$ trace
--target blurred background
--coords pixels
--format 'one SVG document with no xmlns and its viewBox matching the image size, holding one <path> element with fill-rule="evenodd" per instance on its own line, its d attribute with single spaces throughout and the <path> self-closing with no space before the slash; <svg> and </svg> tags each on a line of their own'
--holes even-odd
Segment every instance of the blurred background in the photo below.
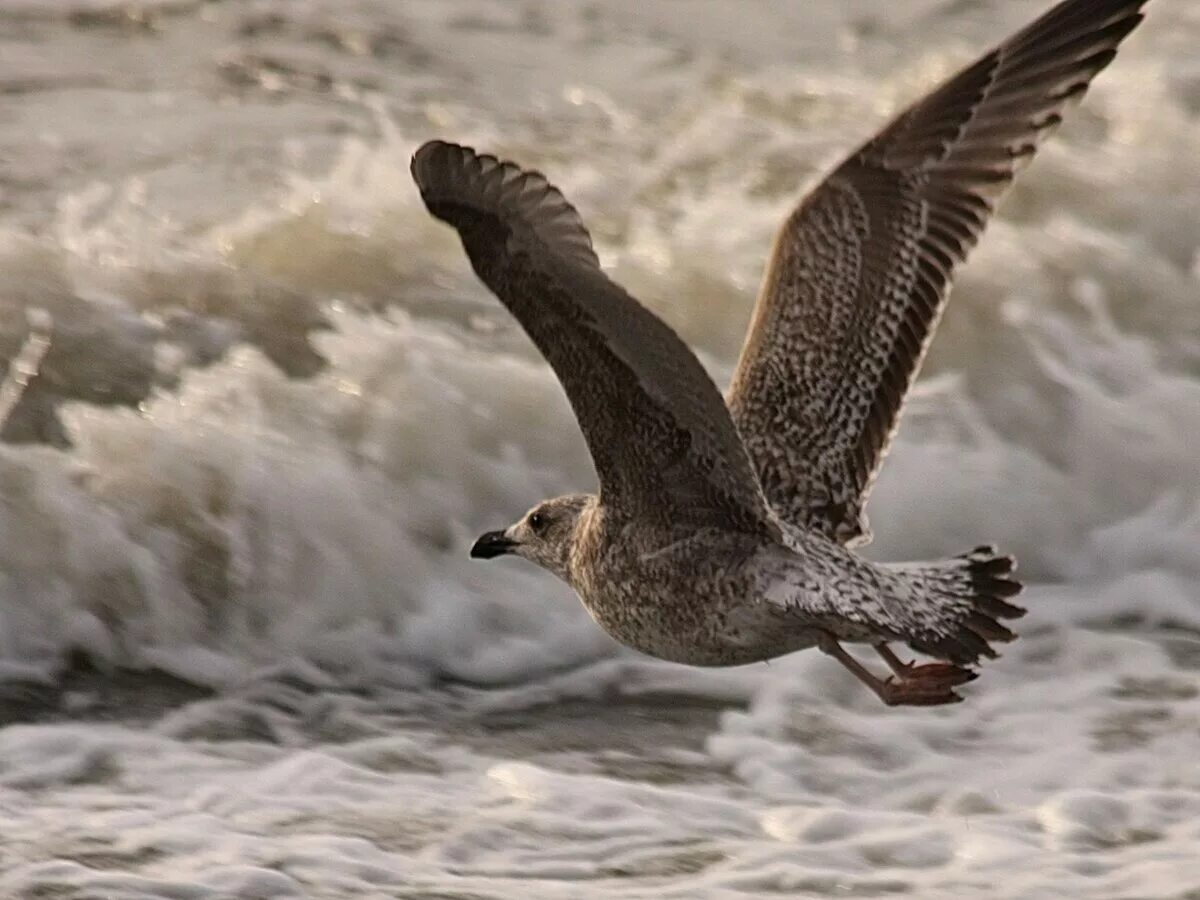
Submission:
<svg viewBox="0 0 1200 900">
<path fill-rule="evenodd" d="M 454 234 L 426 214 L 407 172 L 411 151 L 432 136 L 460 141 L 543 170 L 582 211 L 606 269 L 687 338 L 722 386 L 736 358 L 774 230 L 803 190 L 906 103 L 1048 8 L 1047 0 L 605 0 L 161 0 L 0 0 L 0 349 L 14 400 L 0 450 L 0 894 L 17 897 L 704 897 L 775 896 L 1200 897 L 1200 4 L 1161 0 L 1019 182 L 963 273 L 870 506 L 876 559 L 941 557 L 989 540 L 1018 555 L 1028 587 L 1021 636 L 952 709 L 890 710 L 817 653 L 724 672 L 684 669 L 621 650 L 597 628 L 564 586 L 521 562 L 472 563 L 469 542 L 547 496 L 594 485 L 588 457 L 560 388 L 524 336 L 472 274 Z"/>
</svg>

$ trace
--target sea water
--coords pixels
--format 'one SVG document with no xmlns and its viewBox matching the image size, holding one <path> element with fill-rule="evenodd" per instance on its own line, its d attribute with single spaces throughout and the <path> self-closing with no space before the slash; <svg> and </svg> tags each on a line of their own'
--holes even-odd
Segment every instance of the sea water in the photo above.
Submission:
<svg viewBox="0 0 1200 900">
<path fill-rule="evenodd" d="M 605 268 L 686 337 L 720 385 L 730 377 L 774 229 L 804 190 L 900 107 L 1047 7 L 1043 0 L 843 2 L 496 0 L 257 0 L 245 3 L 0 0 L 0 351 L 9 360 L 28 337 L 31 309 L 52 320 L 49 350 L 7 424 L 0 458 L 0 896 L 19 898 L 729 898 L 747 896 L 1081 898 L 1200 897 L 1200 94 L 1200 3 L 1162 0 L 1020 181 L 964 270 L 870 505 L 876 559 L 938 558 L 990 541 L 1018 555 L 1028 587 L 1019 639 L 948 709 L 886 709 L 835 663 L 813 652 L 741 669 L 700 671 L 653 661 L 614 645 L 559 582 L 519 561 L 472 562 L 466 551 L 479 532 L 508 524 L 542 497 L 595 485 L 585 448 L 555 379 L 515 324 L 474 277 L 453 232 L 427 215 L 407 173 L 409 155 L 427 138 L 455 139 L 544 170 L 584 214 Z"/>
</svg>

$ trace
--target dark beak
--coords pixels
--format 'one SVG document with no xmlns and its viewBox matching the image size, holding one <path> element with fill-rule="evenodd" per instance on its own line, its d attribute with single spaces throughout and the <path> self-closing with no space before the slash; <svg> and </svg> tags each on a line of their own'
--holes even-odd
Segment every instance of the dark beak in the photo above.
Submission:
<svg viewBox="0 0 1200 900">
<path fill-rule="evenodd" d="M 470 551 L 470 557 L 478 559 L 490 559 L 510 552 L 516 543 L 505 536 L 504 531 L 492 531 L 484 534 L 475 542 Z"/>
</svg>

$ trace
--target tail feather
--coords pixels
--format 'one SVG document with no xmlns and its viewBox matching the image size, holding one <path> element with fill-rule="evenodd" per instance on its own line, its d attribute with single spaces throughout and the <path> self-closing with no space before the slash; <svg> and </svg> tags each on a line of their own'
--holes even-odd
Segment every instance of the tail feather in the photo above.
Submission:
<svg viewBox="0 0 1200 900">
<path fill-rule="evenodd" d="M 936 606 L 937 612 L 933 619 L 911 635 L 905 635 L 908 644 L 916 651 L 960 665 L 974 664 L 982 657 L 994 658 L 999 655 L 990 642 L 1010 642 L 1018 636 L 999 620 L 1022 617 L 1027 610 L 1007 601 L 1021 591 L 1023 585 L 1013 577 L 1017 565 L 1011 556 L 999 555 L 994 547 L 982 546 L 947 562 L 914 570 L 914 574 Z"/>
</svg>

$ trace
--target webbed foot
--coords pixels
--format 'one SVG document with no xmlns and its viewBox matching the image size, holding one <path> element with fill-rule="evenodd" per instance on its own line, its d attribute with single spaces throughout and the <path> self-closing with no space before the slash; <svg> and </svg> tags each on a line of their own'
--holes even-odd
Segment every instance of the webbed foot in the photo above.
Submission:
<svg viewBox="0 0 1200 900">
<path fill-rule="evenodd" d="M 961 702 L 963 698 L 952 689 L 975 679 L 978 673 L 960 666 L 946 663 L 932 663 L 919 665 L 903 662 L 884 644 L 875 645 L 876 649 L 896 674 L 886 679 L 875 676 L 844 649 L 832 635 L 826 633 L 819 638 L 818 646 L 822 651 L 836 659 L 869 688 L 887 705 L 931 706 Z"/>
</svg>

